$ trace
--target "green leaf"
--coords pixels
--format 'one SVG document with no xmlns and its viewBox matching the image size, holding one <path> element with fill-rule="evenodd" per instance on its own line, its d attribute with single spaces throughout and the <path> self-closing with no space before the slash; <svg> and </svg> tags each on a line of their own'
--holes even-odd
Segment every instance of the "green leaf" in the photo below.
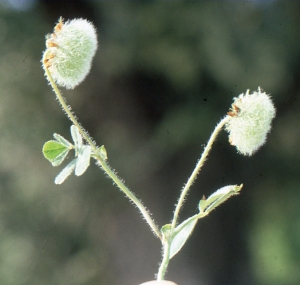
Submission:
<svg viewBox="0 0 300 285">
<path fill-rule="evenodd" d="M 77 149 L 81 149 L 82 145 L 82 137 L 80 133 L 78 128 L 74 125 L 72 125 L 71 128 L 71 132 L 72 138 Z"/>
<path fill-rule="evenodd" d="M 91 148 L 90 146 L 86 145 L 84 145 L 80 150 L 80 151 L 78 154 L 78 158 L 76 163 L 75 174 L 75 175 L 79 176 L 83 174 L 86 170 L 90 164 Z"/>
<path fill-rule="evenodd" d="M 70 142 L 60 135 L 55 133 L 53 135 L 55 139 L 66 147 L 70 149 L 74 147 L 73 146 Z"/>
<path fill-rule="evenodd" d="M 174 230 L 171 243 L 170 252 L 170 259 L 179 252 L 183 245 L 184 245 L 188 238 L 191 234 L 198 220 L 198 215 L 194 215 L 183 222 L 177 226 Z"/>
<path fill-rule="evenodd" d="M 161 230 L 160 230 L 162 234 L 163 238 L 164 241 L 169 240 L 171 236 L 171 232 L 172 228 L 171 224 L 167 224 L 163 226 L 162 226 Z"/>
<path fill-rule="evenodd" d="M 69 151 L 69 148 L 59 142 L 52 140 L 50 140 L 45 143 L 43 147 L 43 154 L 45 158 L 49 160 L 52 164 L 53 166 L 57 166 L 61 164 L 62 162 L 66 157 Z"/>
<path fill-rule="evenodd" d="M 240 186 L 236 185 L 231 185 L 223 187 L 218 190 L 208 197 L 205 201 L 205 203 L 200 201 L 199 206 L 200 213 L 203 212 L 209 213 L 210 212 L 233 195 L 237 195 L 244 185 L 242 183 Z"/>
<path fill-rule="evenodd" d="M 107 152 L 103 144 L 102 146 L 97 149 L 97 153 L 99 154 L 102 159 L 107 160 L 108 156 L 107 158 Z"/>
<path fill-rule="evenodd" d="M 57 177 L 55 179 L 55 184 L 62 184 L 65 180 L 73 171 L 75 167 L 77 160 L 77 158 L 73 160 L 57 175 Z"/>
</svg>

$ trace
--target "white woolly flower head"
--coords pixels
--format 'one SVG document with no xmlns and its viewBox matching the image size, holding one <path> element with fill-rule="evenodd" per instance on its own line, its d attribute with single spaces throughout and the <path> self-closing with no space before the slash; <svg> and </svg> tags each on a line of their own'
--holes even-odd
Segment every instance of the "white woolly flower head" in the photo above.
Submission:
<svg viewBox="0 0 300 285">
<path fill-rule="evenodd" d="M 46 36 L 46 44 L 47 48 L 44 53 L 42 61 L 44 69 L 47 67 L 57 85 L 66 87 L 68 89 L 72 89 L 83 81 L 89 72 L 91 67 L 91 63 L 97 49 L 97 39 L 96 30 L 93 24 L 83 19 L 74 19 L 64 23 L 62 18 L 60 18 L 52 34 Z"/>
<path fill-rule="evenodd" d="M 275 115 L 275 108 L 269 95 L 268 95 L 259 88 L 250 95 L 248 89 L 246 94 L 242 94 L 235 98 L 231 110 L 227 113 L 231 118 L 227 123 L 225 128 L 229 134 L 229 142 L 236 147 L 239 153 L 250 156 L 256 151 L 265 143 L 267 135 L 271 128 L 271 122 Z"/>
</svg>

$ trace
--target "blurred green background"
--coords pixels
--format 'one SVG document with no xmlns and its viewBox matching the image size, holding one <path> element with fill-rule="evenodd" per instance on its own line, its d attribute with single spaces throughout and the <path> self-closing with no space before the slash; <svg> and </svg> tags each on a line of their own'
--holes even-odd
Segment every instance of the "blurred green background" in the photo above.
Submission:
<svg viewBox="0 0 300 285">
<path fill-rule="evenodd" d="M 54 178 L 63 167 L 54 168 L 43 157 L 41 150 L 44 142 L 51 139 L 55 131 L 70 140 L 70 123 L 62 111 L 44 77 L 40 62 L 45 45 L 45 35 L 51 32 L 58 18 L 87 18 L 97 26 L 100 46 L 87 79 L 73 91 L 61 90 L 83 125 L 100 145 L 104 144 L 108 152 L 109 162 L 149 209 L 160 226 L 169 222 L 180 190 L 192 170 L 217 122 L 225 115 L 235 97 L 249 89 L 256 90 L 259 85 L 272 96 L 278 112 L 267 142 L 253 157 L 242 157 L 228 142 L 227 134 L 222 132 L 190 193 L 181 216 L 181 220 L 197 213 L 197 205 L 203 194 L 208 195 L 222 186 L 245 183 L 240 195 L 232 198 L 199 223 L 195 231 L 181 252 L 171 262 L 166 278 L 182 285 L 298 285 L 300 281 L 300 11 L 300 1 L 144 1 L 116 2 L 104 1 L 0 0 L 0 126 L 0 285 L 103 285 L 135 285 L 153 279 L 160 261 L 160 243 L 150 231 L 138 212 L 94 163 L 82 177 L 71 176 L 60 186 L 54 184 Z"/>
</svg>

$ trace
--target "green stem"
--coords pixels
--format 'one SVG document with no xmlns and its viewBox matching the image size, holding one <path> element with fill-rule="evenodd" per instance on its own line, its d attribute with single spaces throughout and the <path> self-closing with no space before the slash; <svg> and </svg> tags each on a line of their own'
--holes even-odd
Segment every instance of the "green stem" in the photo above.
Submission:
<svg viewBox="0 0 300 285">
<path fill-rule="evenodd" d="M 164 243 L 163 259 L 159 268 L 159 270 L 157 274 L 157 281 L 161 281 L 164 280 L 164 277 L 166 273 L 167 268 L 169 263 L 170 258 L 170 252 L 171 242 L 170 240 L 166 240 Z"/>
<path fill-rule="evenodd" d="M 150 227 L 155 235 L 161 240 L 162 240 L 162 238 L 161 234 L 154 221 L 151 217 L 148 211 L 139 199 L 135 196 L 133 192 L 128 189 L 125 185 L 115 173 L 103 159 L 99 156 L 97 156 L 97 159 L 100 165 L 100 166 L 119 188 L 137 207 L 140 211 Z"/>
<path fill-rule="evenodd" d="M 65 112 L 74 125 L 77 127 L 84 138 L 90 145 L 95 153 L 95 157 L 99 165 L 105 172 L 113 181 L 119 188 L 137 207 L 140 211 L 154 233 L 161 241 L 162 239 L 161 234 L 154 221 L 151 217 L 148 211 L 138 198 L 134 194 L 133 192 L 129 190 L 121 180 L 110 167 L 107 163 L 102 157 L 97 154 L 97 147 L 96 145 L 86 131 L 81 127 L 76 118 L 73 114 L 70 107 L 66 103 L 65 99 L 62 96 L 47 67 L 45 67 L 46 74 L 51 85 L 56 95 L 58 100 L 62 107 Z"/>
<path fill-rule="evenodd" d="M 218 134 L 226 123 L 230 120 L 231 116 L 225 116 L 218 124 L 215 128 L 201 156 L 201 157 L 197 163 L 195 168 L 192 173 L 187 182 L 182 190 L 181 194 L 175 209 L 173 218 L 172 223 L 172 229 L 174 229 L 177 223 L 179 213 L 182 206 L 185 200 L 185 198 L 191 186 L 194 182 L 199 172 L 205 161 Z"/>
<path fill-rule="evenodd" d="M 50 72 L 49 72 L 48 68 L 45 67 L 46 74 L 51 85 L 56 95 L 58 100 L 62 107 L 65 112 L 74 125 L 77 127 L 84 138 L 90 145 L 95 152 L 96 152 L 97 148 L 88 134 L 82 128 L 76 119 L 72 112 L 70 107 L 67 105 L 58 88 L 52 77 Z"/>
</svg>

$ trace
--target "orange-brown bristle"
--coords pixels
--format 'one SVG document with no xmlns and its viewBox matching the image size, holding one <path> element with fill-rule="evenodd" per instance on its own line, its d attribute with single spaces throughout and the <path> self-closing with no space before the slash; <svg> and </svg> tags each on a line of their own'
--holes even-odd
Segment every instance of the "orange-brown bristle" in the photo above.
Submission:
<svg viewBox="0 0 300 285">
<path fill-rule="evenodd" d="M 60 19 L 57 25 L 55 26 L 54 31 L 56 33 L 60 32 L 63 26 L 63 19 L 61 16 Z"/>
<path fill-rule="evenodd" d="M 58 46 L 55 42 L 51 41 L 47 41 L 47 45 L 48 49 L 50 47 L 58 47 Z"/>
</svg>

